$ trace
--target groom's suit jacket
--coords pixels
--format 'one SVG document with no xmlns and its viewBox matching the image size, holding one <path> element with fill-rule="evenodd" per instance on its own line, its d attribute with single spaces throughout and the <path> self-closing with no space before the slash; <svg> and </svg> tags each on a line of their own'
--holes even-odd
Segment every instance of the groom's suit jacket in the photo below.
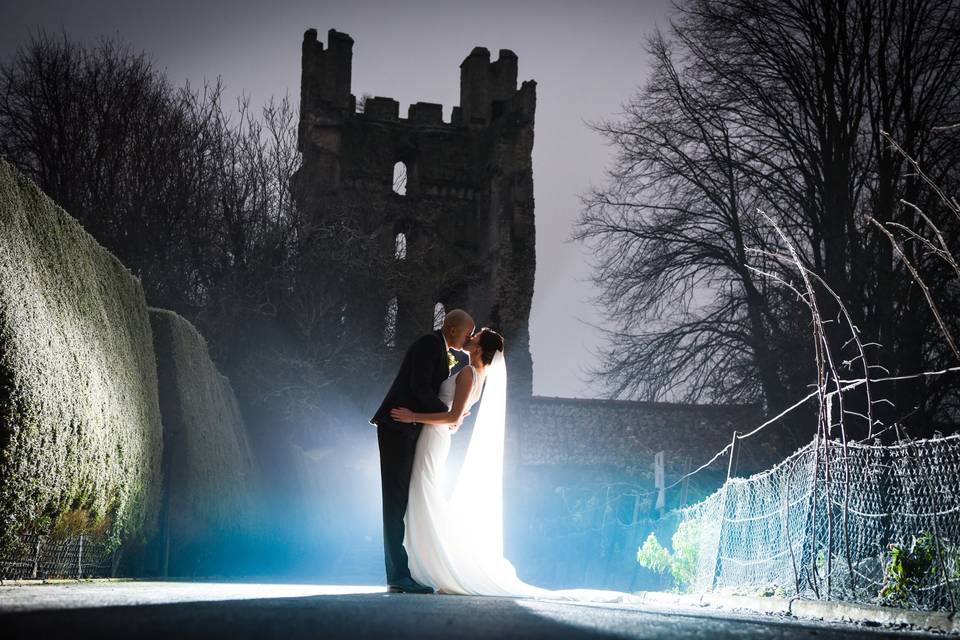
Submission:
<svg viewBox="0 0 960 640">
<path fill-rule="evenodd" d="M 412 439 L 416 439 L 422 427 L 420 423 L 399 423 L 390 418 L 390 409 L 402 406 L 419 413 L 436 413 L 448 411 L 448 407 L 438 398 L 440 386 L 449 375 L 449 359 L 443 334 L 439 330 L 421 337 L 410 346 L 405 355 L 397 375 L 379 408 L 369 422 L 379 427 L 399 430 Z"/>
</svg>

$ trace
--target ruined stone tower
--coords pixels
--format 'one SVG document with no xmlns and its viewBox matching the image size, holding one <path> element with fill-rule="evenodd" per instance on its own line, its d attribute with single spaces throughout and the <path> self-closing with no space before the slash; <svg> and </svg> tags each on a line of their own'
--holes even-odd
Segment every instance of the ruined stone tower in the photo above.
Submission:
<svg viewBox="0 0 960 640">
<path fill-rule="evenodd" d="M 492 326 L 505 336 L 512 400 L 527 400 L 532 394 L 532 366 L 529 348 L 529 321 L 535 269 L 534 207 L 531 157 L 534 131 L 535 81 L 525 81 L 517 88 L 518 58 L 512 51 L 502 49 L 494 62 L 486 48 L 475 47 L 460 65 L 460 105 L 453 107 L 450 122 L 443 121 L 443 105 L 417 101 L 402 118 L 397 100 L 387 97 L 369 97 L 360 106 L 351 91 L 352 37 L 334 30 L 328 32 L 326 49 L 313 28 L 304 33 L 298 145 L 303 161 L 292 185 L 300 210 L 315 220 L 347 219 L 379 238 L 382 251 L 394 261 L 384 271 L 385 276 L 401 272 L 408 275 L 387 285 L 370 284 L 352 292 L 344 320 L 360 328 L 368 340 L 382 343 L 388 360 L 402 353 L 415 336 L 433 329 L 435 314 L 459 306 L 472 312 L 479 326 Z"/>
</svg>

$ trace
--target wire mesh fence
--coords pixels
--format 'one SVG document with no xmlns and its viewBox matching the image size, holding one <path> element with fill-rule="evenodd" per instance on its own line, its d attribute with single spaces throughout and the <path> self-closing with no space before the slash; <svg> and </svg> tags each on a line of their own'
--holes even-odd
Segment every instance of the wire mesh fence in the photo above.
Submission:
<svg viewBox="0 0 960 640">
<path fill-rule="evenodd" d="M 7 580 L 28 579 L 108 577 L 115 575 L 117 554 L 108 550 L 107 542 L 81 535 L 59 538 L 35 535 L 24 535 L 20 540 L 20 545 L 0 557 L 0 578 Z"/>
<path fill-rule="evenodd" d="M 692 532 L 697 550 L 697 566 L 693 589 L 777 593 L 784 595 L 893 605 L 921 609 L 956 610 L 956 588 L 960 573 L 960 434 L 890 446 L 816 439 L 771 469 L 747 478 L 732 478 L 706 500 L 680 511 L 682 524 Z"/>
</svg>

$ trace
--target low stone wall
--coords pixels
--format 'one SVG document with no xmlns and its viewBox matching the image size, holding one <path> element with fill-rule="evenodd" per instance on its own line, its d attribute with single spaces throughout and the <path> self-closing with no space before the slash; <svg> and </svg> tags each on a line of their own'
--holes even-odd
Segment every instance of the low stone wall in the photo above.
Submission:
<svg viewBox="0 0 960 640">
<path fill-rule="evenodd" d="M 508 552 L 530 581 L 550 587 L 588 587 L 628 590 L 663 588 L 662 578 L 637 565 L 636 551 L 651 532 L 668 541 L 678 521 L 674 509 L 694 503 L 713 492 L 726 478 L 727 461 L 725 455 L 708 469 L 665 492 L 665 513 L 657 509 L 653 478 L 654 455 L 665 451 L 665 479 L 668 486 L 730 443 L 734 431 L 748 431 L 763 421 L 758 406 L 702 405 L 540 397 L 535 397 L 514 411 L 507 454 L 514 454 L 505 483 L 506 526 L 505 537 Z M 742 450 L 738 472 L 747 473 L 764 468 L 763 461 L 775 453 L 753 439 Z"/>
<path fill-rule="evenodd" d="M 696 467 L 730 442 L 734 430 L 748 431 L 762 422 L 761 409 L 755 405 L 697 405 L 628 401 L 542 397 L 534 396 L 526 407 L 524 423 L 517 431 L 519 458 L 517 462 L 521 465 L 601 466 L 632 475 L 651 475 L 654 456 L 658 451 L 664 450 L 667 474 L 682 474 L 687 459 Z M 763 469 L 772 454 L 765 446 L 744 446 L 740 460 L 741 471 Z"/>
<path fill-rule="evenodd" d="M 161 429 L 152 335 L 142 288 L 137 279 L 34 184 L 0 160 L 0 538 L 0 551 L 14 556 L 25 535 L 42 534 L 105 536 L 114 544 L 143 542 L 155 529 L 160 485 Z"/>
<path fill-rule="evenodd" d="M 163 575 L 205 575 L 229 573 L 230 567 L 236 564 L 239 549 L 252 541 L 256 527 L 258 473 L 253 460 L 246 427 L 229 380 L 219 373 L 210 358 L 206 342 L 192 324 L 173 312 L 151 308 L 150 314 L 157 357 L 161 410 L 164 427 L 164 481 L 161 547 L 158 570 Z"/>
</svg>

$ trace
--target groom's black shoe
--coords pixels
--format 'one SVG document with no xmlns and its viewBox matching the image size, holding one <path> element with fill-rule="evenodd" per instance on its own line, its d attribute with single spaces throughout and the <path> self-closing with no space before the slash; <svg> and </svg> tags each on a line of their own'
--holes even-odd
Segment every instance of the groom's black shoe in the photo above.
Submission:
<svg viewBox="0 0 960 640">
<path fill-rule="evenodd" d="M 416 582 L 411 578 L 406 578 L 388 586 L 388 593 L 395 593 L 431 594 L 434 593 L 434 589 Z"/>
</svg>

